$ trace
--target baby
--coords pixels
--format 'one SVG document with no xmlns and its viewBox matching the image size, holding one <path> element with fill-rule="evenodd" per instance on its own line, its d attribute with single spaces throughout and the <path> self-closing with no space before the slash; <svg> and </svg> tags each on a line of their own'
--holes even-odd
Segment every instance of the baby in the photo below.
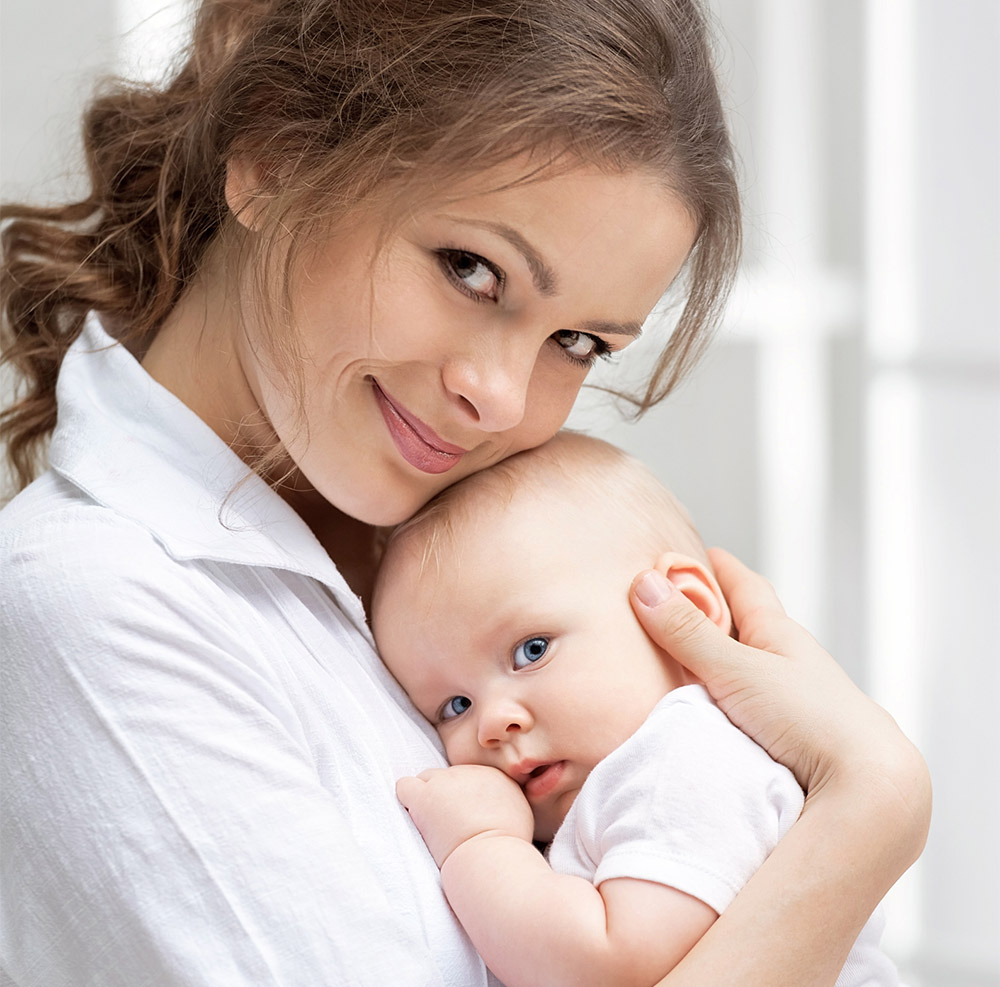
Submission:
<svg viewBox="0 0 1000 987">
<path fill-rule="evenodd" d="M 656 566 L 716 624 L 728 631 L 731 617 L 698 535 L 679 503 L 640 463 L 604 442 L 565 431 L 539 449 L 519 454 L 446 490 L 391 536 L 379 575 L 373 605 L 373 628 L 383 660 L 425 717 L 437 728 L 452 766 L 398 781 L 397 792 L 439 865 L 449 902 L 487 964 L 508 987 L 562 984 L 653 984 L 668 973 L 722 912 L 800 814 L 804 796 L 792 775 L 734 727 L 680 664 L 650 642 L 631 610 L 626 592 L 636 572 Z M 879 927 L 873 918 L 855 945 L 837 985 L 897 985 L 896 969 L 878 948 Z M 549 845 L 544 857 L 533 843 Z"/>
</svg>

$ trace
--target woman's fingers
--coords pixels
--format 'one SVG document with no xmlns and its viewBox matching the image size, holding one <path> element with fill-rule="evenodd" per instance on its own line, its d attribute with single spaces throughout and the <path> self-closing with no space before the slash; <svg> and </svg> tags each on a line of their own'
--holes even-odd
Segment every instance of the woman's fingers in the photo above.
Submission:
<svg viewBox="0 0 1000 987">
<path fill-rule="evenodd" d="M 764 577 L 749 568 L 734 556 L 722 549 L 712 547 L 708 554 L 718 582 L 729 605 L 739 642 L 772 653 L 791 657 L 816 646 L 816 641 L 808 631 L 788 616 L 773 587 Z"/>
<path fill-rule="evenodd" d="M 717 689 L 723 691 L 725 679 L 736 668 L 738 645 L 711 621 L 657 570 L 649 570 L 636 577 L 631 588 L 632 605 L 646 632 L 655 643 L 706 683 L 713 696 L 718 700 Z"/>
<path fill-rule="evenodd" d="M 739 627 L 740 618 L 757 609 L 768 609 L 784 615 L 785 611 L 770 583 L 762 576 L 750 569 L 734 556 L 721 548 L 710 548 L 708 553 L 714 572 L 736 622 Z"/>
<path fill-rule="evenodd" d="M 861 692 L 828 653 L 805 630 L 788 617 L 769 583 L 726 552 L 714 548 L 709 554 L 720 585 L 729 601 L 740 640 L 729 638 L 658 572 L 650 570 L 635 578 L 631 591 L 632 606 L 651 639 L 700 678 L 718 705 L 734 723 L 776 759 L 790 768 L 811 797 L 832 781 L 846 783 L 891 813 L 905 813 L 912 817 L 913 848 L 918 852 L 928 827 L 930 799 L 926 765 L 889 715 Z"/>
<path fill-rule="evenodd" d="M 698 677 L 727 716 L 775 758 L 793 770 L 805 787 L 816 781 L 826 756 L 849 739 L 838 739 L 843 727 L 843 716 L 869 701 L 863 698 L 840 668 L 806 631 L 788 617 L 768 582 L 727 553 L 713 550 L 712 559 L 723 591 L 731 598 L 739 642 L 725 635 L 657 571 L 643 573 L 633 582 L 633 607 L 651 639 Z"/>
<path fill-rule="evenodd" d="M 649 570 L 635 579 L 632 589 L 633 608 L 651 639 L 703 681 L 715 702 L 740 729 L 793 771 L 805 787 L 815 775 L 816 753 L 810 749 L 810 725 L 815 722 L 816 705 L 825 701 L 822 681 L 815 683 L 780 652 L 745 645 L 727 636 L 678 591 L 673 589 L 661 573 Z M 766 582 L 730 557 L 721 560 L 726 584 L 740 596 L 741 620 L 760 624 L 759 638 L 795 637 L 793 622 L 787 618 Z M 819 647 L 812 641 L 810 650 Z"/>
</svg>

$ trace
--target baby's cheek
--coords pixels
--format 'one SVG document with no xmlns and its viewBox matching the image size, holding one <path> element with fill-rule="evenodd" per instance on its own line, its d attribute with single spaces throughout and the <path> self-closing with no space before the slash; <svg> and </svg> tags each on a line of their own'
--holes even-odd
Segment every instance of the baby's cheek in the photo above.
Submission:
<svg viewBox="0 0 1000 987">
<path fill-rule="evenodd" d="M 458 724 L 437 730 L 445 749 L 446 756 L 450 764 L 454 765 L 465 764 L 480 764 L 490 766 L 494 766 L 487 757 L 487 753 L 471 736 L 471 731 Z"/>
</svg>

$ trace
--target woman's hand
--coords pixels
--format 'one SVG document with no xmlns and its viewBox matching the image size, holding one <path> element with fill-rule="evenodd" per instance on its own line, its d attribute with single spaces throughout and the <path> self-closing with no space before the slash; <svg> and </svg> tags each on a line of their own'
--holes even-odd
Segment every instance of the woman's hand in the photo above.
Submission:
<svg viewBox="0 0 1000 987">
<path fill-rule="evenodd" d="M 921 853 L 930 819 L 930 784 L 925 762 L 888 713 L 863 694 L 814 638 L 786 615 L 770 584 L 727 553 L 715 548 L 709 552 L 718 580 L 731 609 L 738 641 L 722 633 L 660 573 L 651 570 L 636 576 L 630 593 L 634 609 L 651 638 L 698 677 L 731 721 L 794 773 L 807 794 L 807 806 L 829 786 L 861 795 L 871 810 L 893 814 L 896 844 L 903 870 Z"/>
<path fill-rule="evenodd" d="M 729 987 L 824 987 L 835 984 L 853 942 L 878 902 L 922 851 L 929 825 L 931 796 L 928 772 L 921 756 L 885 711 L 867 698 L 807 632 L 787 616 L 769 584 L 724 551 L 709 552 L 717 578 L 730 606 L 739 640 L 727 636 L 657 572 L 644 572 L 632 583 L 632 607 L 652 639 L 703 681 L 716 702 L 735 724 L 794 773 L 807 794 L 802 815 L 725 912 L 659 987 L 698 987 L 706 983 Z"/>
</svg>

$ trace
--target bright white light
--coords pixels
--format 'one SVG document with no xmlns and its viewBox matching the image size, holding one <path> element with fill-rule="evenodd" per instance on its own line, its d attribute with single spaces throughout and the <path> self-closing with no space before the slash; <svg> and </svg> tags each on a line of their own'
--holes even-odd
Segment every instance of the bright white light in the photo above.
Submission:
<svg viewBox="0 0 1000 987">
<path fill-rule="evenodd" d="M 917 573 L 921 570 L 917 537 L 919 512 L 919 405 L 918 384 L 906 369 L 877 372 L 869 387 L 868 428 L 868 553 L 867 578 L 869 603 L 869 693 L 892 713 L 906 734 L 920 747 L 922 738 L 921 708 L 925 677 L 919 615 Z M 921 866 L 918 862 L 890 892 L 886 911 L 893 917 L 886 931 L 885 944 L 891 955 L 913 955 L 921 945 L 922 915 Z"/>
<path fill-rule="evenodd" d="M 758 376 L 762 549 L 762 569 L 774 584 L 788 613 L 822 640 L 828 638 L 824 568 L 829 454 L 826 424 L 827 391 L 823 343 L 807 334 L 789 333 L 781 337 L 761 340 L 758 357 Z"/>
<path fill-rule="evenodd" d="M 866 168 L 868 224 L 866 234 L 869 275 L 869 347 L 872 358 L 881 362 L 899 362 L 913 356 L 917 340 L 916 283 L 914 246 L 916 242 L 916 167 L 915 116 L 917 104 L 915 89 L 915 26 L 912 0 L 876 0 L 867 4 L 867 155 Z"/>
<path fill-rule="evenodd" d="M 821 33 L 817 5 L 790 0 L 760 0 L 757 31 L 760 108 L 754 126 L 762 217 L 770 239 L 755 278 L 765 290 L 758 295 L 758 395 L 761 504 L 761 568 L 773 582 L 789 613 L 812 630 L 821 640 L 826 638 L 825 537 L 827 515 L 828 409 L 825 371 L 826 338 L 833 327 L 815 291 L 825 280 L 819 248 L 824 239 L 820 149 L 821 122 L 817 115 Z"/>
<path fill-rule="evenodd" d="M 823 160 L 820 140 L 824 123 L 816 109 L 821 104 L 820 85 L 823 40 L 819 4 L 794 0 L 757 0 L 757 65 L 760 94 L 760 111 L 752 123 L 764 223 L 774 255 L 770 262 L 785 267 L 792 278 L 799 278 L 820 260 L 823 219 Z"/>
<path fill-rule="evenodd" d="M 916 173 L 915 16 L 911 0 L 873 0 L 867 4 L 867 117 L 866 342 L 870 371 L 867 416 L 867 485 L 869 637 L 869 691 L 875 699 L 890 710 L 908 736 L 920 747 L 922 698 L 925 687 L 918 600 L 920 489 L 919 457 L 920 442 L 919 393 L 911 362 L 918 346 Z M 886 912 L 892 916 L 884 937 L 888 953 L 903 958 L 914 955 L 923 943 L 922 867 L 918 862 L 889 893 Z"/>
<path fill-rule="evenodd" d="M 191 25 L 192 3 L 185 0 L 118 0 L 116 11 L 117 32 L 120 38 L 117 61 L 117 70 L 126 77 L 154 81 L 164 78 L 172 68 L 172 62 L 187 40 Z"/>
<path fill-rule="evenodd" d="M 920 563 L 917 536 L 919 516 L 919 386 L 911 373 L 903 369 L 894 371 L 885 370 L 877 374 L 870 384 L 867 428 L 868 449 L 869 593 L 872 605 L 870 617 L 872 662 L 869 680 L 871 695 L 892 710 L 908 735 L 918 743 L 922 680 L 920 661 L 923 651 L 920 641 L 917 575 Z"/>
</svg>

